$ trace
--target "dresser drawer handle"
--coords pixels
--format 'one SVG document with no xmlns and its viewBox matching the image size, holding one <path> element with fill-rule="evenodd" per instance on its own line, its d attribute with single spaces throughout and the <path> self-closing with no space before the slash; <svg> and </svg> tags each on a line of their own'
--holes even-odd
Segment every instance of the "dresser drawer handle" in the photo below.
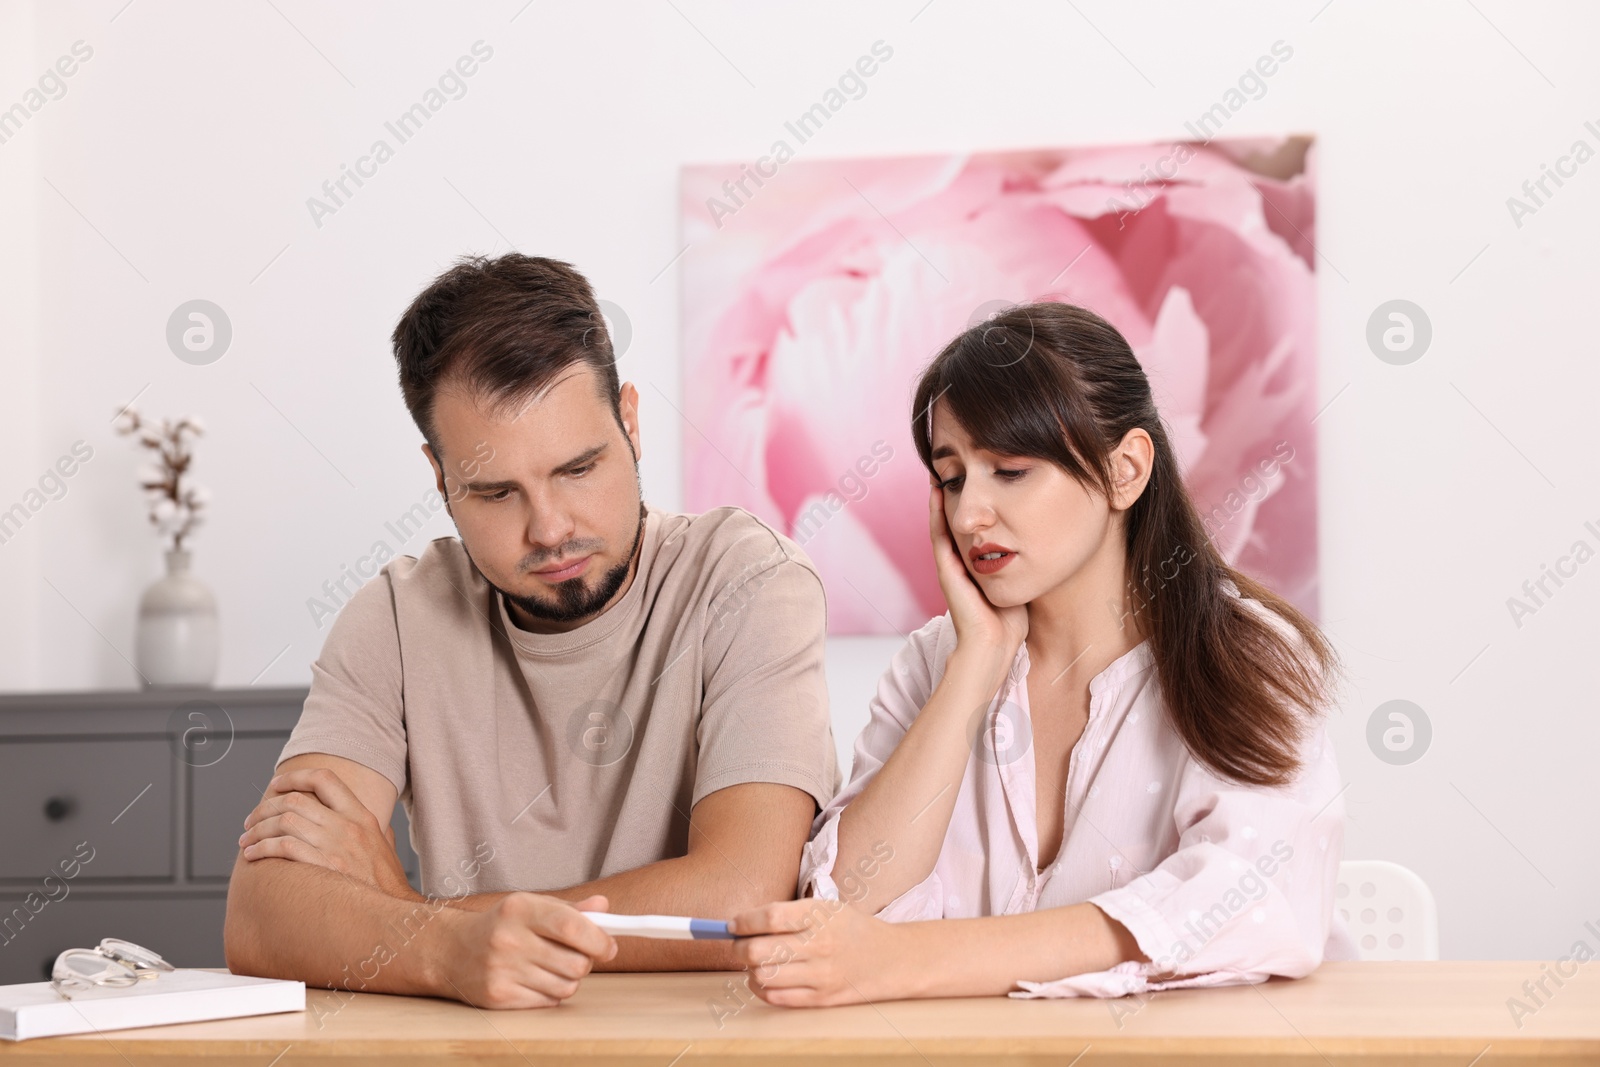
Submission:
<svg viewBox="0 0 1600 1067">
<path fill-rule="evenodd" d="M 54 822 L 58 822 L 67 818 L 72 812 L 75 806 L 71 798 L 63 797 L 51 797 L 45 803 L 43 811 L 47 819 Z"/>
</svg>

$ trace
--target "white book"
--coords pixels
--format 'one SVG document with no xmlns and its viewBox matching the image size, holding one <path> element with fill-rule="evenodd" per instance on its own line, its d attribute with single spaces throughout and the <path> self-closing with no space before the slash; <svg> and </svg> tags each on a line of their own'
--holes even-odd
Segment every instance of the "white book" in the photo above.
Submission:
<svg viewBox="0 0 1600 1067">
<path fill-rule="evenodd" d="M 125 988 L 102 987 L 73 991 L 71 1000 L 63 1000 L 48 981 L 0 986 L 0 1039 L 18 1040 L 305 1010 L 305 986 L 303 982 L 232 975 L 205 970 L 180 968 Z"/>
</svg>

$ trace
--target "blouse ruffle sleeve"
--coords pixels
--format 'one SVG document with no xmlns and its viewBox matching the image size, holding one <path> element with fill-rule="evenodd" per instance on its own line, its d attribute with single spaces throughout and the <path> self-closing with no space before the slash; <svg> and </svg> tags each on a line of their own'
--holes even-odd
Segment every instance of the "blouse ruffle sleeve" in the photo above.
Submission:
<svg viewBox="0 0 1600 1067">
<path fill-rule="evenodd" d="M 1302 977 L 1321 964 L 1334 924 L 1334 893 L 1343 840 L 1343 802 L 1332 748 L 1321 725 L 1309 730 L 1302 748 L 1302 771 L 1292 784 L 1277 789 L 1224 783 L 1191 758 L 1181 775 L 1173 812 L 1180 832 L 1178 848 L 1151 871 L 1088 900 L 1128 929 L 1150 962 L 1126 962 L 1108 970 L 1045 982 L 1021 981 L 1019 997 L 1115 996 L 1172 988 L 1261 982 L 1271 976 Z M 1334 944 L 1348 942 L 1348 934 L 1339 928 Z"/>
</svg>

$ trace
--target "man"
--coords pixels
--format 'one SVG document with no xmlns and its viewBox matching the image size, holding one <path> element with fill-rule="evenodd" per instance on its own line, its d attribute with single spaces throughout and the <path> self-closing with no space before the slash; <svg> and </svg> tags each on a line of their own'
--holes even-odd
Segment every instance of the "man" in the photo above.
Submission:
<svg viewBox="0 0 1600 1067">
<path fill-rule="evenodd" d="M 309 699 L 260 806 L 250 815 L 231 883 L 224 941 L 230 970 L 352 990 L 437 995 L 498 1009 L 550 1005 L 570 996 L 590 969 L 738 968 L 727 944 L 611 939 L 579 910 L 727 917 L 767 901 L 792 899 L 812 819 L 840 784 L 827 712 L 823 662 L 825 605 L 817 571 L 794 544 L 738 508 L 677 516 L 642 503 L 637 390 L 618 381 L 610 341 L 589 284 L 567 264 L 513 254 L 461 261 L 416 298 L 392 334 L 403 394 L 460 537 L 435 539 L 418 558 L 394 558 L 344 606 L 315 665 Z M 386 831 L 397 798 L 405 804 L 421 865 L 422 895 L 409 887 Z"/>
</svg>

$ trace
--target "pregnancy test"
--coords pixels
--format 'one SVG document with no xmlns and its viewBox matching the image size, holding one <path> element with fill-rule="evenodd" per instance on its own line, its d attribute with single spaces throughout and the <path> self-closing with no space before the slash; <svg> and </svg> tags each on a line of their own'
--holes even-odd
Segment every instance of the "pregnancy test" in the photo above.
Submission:
<svg viewBox="0 0 1600 1067">
<path fill-rule="evenodd" d="M 729 933 L 727 922 L 684 917 L 659 915 L 622 915 L 599 912 L 579 912 L 608 934 L 682 940 L 720 939 L 727 940 L 734 939 L 736 935 Z"/>
</svg>

